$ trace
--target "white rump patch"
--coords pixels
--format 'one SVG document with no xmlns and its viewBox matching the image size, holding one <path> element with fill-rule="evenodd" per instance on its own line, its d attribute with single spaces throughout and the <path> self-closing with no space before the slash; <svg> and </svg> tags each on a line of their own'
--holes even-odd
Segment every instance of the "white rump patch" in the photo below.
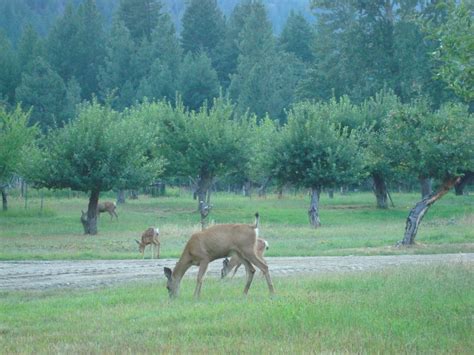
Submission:
<svg viewBox="0 0 474 355">
<path fill-rule="evenodd" d="M 267 249 L 269 248 L 269 244 L 265 239 L 264 241 L 266 250 Z"/>
</svg>

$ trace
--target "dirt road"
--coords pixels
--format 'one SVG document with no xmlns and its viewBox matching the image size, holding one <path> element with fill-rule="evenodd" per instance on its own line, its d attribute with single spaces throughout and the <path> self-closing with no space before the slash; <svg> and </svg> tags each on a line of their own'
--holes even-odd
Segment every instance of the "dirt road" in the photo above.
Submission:
<svg viewBox="0 0 474 355">
<path fill-rule="evenodd" d="M 164 279 L 163 266 L 173 267 L 177 259 L 160 259 L 158 260 L 115 260 L 71 261 L 0 261 L 0 291 L 21 290 L 42 290 L 66 288 L 93 288 L 119 284 L 138 280 L 159 281 Z M 404 265 L 449 263 L 465 263 L 474 266 L 474 253 L 466 254 L 410 255 L 384 256 L 357 256 L 335 257 L 266 257 L 272 276 L 289 276 L 295 274 L 316 274 L 338 272 L 350 272 L 371 271 L 389 267 L 396 267 Z M 207 277 L 219 278 L 222 260 L 217 260 L 209 265 Z M 195 277 L 198 267 L 193 267 L 188 271 L 187 276 Z M 237 275 L 243 276 L 245 268 L 241 267 Z"/>
</svg>

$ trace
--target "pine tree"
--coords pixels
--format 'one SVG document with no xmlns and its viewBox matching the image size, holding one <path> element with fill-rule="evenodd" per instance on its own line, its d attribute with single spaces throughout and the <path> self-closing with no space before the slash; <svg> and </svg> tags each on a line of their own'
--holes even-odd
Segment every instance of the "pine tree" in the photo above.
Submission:
<svg viewBox="0 0 474 355">
<path fill-rule="evenodd" d="M 285 51 L 289 53 L 293 53 L 297 58 L 306 63 L 311 63 L 314 59 L 311 47 L 314 39 L 314 34 L 310 25 L 302 15 L 291 11 L 279 39 L 279 46 Z"/>
<path fill-rule="evenodd" d="M 3 100 L 6 103 L 13 104 L 15 101 L 15 89 L 20 79 L 19 74 L 19 68 L 17 59 L 16 54 L 13 49 L 9 40 L 0 31 L 0 104 Z"/>
<path fill-rule="evenodd" d="M 29 71 L 22 74 L 21 83 L 16 90 L 16 95 L 18 102 L 21 102 L 24 107 L 28 109 L 32 109 L 30 120 L 30 124 L 38 123 L 39 127 L 44 131 L 61 125 L 66 119 L 64 110 L 66 106 L 66 87 L 61 77 L 50 66 L 43 58 L 37 57 L 33 62 Z"/>
<path fill-rule="evenodd" d="M 120 0 L 119 7 L 117 12 L 119 20 L 123 22 L 130 32 L 131 37 L 138 45 L 144 38 L 150 40 L 153 31 L 157 25 L 161 16 L 162 5 L 160 0 Z"/>
</svg>

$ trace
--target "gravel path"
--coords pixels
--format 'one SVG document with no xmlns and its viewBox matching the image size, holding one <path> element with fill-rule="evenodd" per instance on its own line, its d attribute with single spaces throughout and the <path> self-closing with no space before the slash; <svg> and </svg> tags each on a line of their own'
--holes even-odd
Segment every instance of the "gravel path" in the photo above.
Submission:
<svg viewBox="0 0 474 355">
<path fill-rule="evenodd" d="M 97 260 L 75 261 L 0 261 L 0 291 L 23 290 L 42 290 L 68 288 L 94 288 L 140 280 L 159 281 L 164 279 L 163 266 L 173 267 L 177 259 L 160 259 L 158 260 Z M 466 254 L 409 255 L 383 256 L 356 256 L 334 257 L 266 257 L 272 276 L 287 276 L 297 274 L 316 274 L 365 271 L 378 270 L 387 267 L 394 267 L 405 265 L 451 263 L 465 263 L 474 266 L 474 253 Z M 221 260 L 217 260 L 209 265 L 207 277 L 219 277 L 222 264 Z M 186 275 L 193 278 L 197 273 L 198 267 L 192 267 Z M 244 270 L 242 266 L 237 275 L 244 276 Z"/>
</svg>

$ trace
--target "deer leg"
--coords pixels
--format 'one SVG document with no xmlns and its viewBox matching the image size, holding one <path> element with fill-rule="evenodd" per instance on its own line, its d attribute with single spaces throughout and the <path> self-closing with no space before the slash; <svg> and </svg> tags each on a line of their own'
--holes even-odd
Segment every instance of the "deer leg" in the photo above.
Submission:
<svg viewBox="0 0 474 355">
<path fill-rule="evenodd" d="M 118 216 L 116 212 L 114 210 L 113 213 L 115 216 L 118 221 Z M 113 218 L 112 217 L 112 219 L 113 219 Z"/>
<path fill-rule="evenodd" d="M 153 261 L 154 251 L 154 244 L 151 244 L 151 258 Z"/>
<path fill-rule="evenodd" d="M 202 280 L 204 275 L 207 270 L 207 269 L 209 262 L 210 261 L 204 260 L 200 262 L 198 274 L 197 278 L 197 282 L 194 294 L 195 299 L 200 297 L 201 288 L 202 284 Z"/>
<path fill-rule="evenodd" d="M 159 259 L 160 251 L 160 243 L 157 244 L 157 249 L 156 258 Z"/>
<path fill-rule="evenodd" d="M 244 291 L 244 293 L 246 296 L 253 280 L 254 275 L 255 273 L 255 269 L 250 262 L 243 258 L 241 258 L 242 262 L 244 265 L 246 270 L 247 280 L 246 285 Z"/>
<path fill-rule="evenodd" d="M 247 255 L 250 262 L 261 270 L 264 275 L 266 279 L 269 290 L 272 295 L 274 294 L 274 289 L 273 285 L 269 271 L 268 266 L 265 261 L 261 259 L 256 255 L 252 253 Z"/>
<path fill-rule="evenodd" d="M 242 264 L 240 261 L 236 266 L 234 270 L 233 275 L 230 277 L 232 278 L 234 277 L 237 271 Z"/>
</svg>

